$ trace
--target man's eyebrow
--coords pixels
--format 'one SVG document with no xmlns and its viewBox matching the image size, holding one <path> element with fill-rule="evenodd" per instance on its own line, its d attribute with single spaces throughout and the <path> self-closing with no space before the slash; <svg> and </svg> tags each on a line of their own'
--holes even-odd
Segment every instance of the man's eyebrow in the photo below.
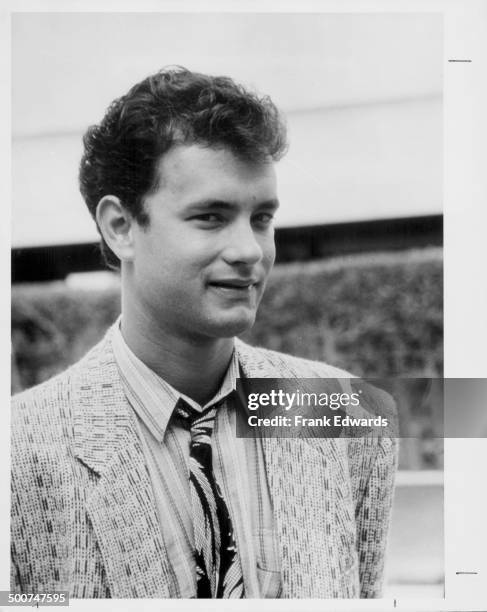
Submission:
<svg viewBox="0 0 487 612">
<path fill-rule="evenodd" d="M 279 208 L 280 204 L 279 199 L 275 198 L 257 204 L 256 207 L 260 208 L 264 208 L 273 210 L 277 210 Z"/>
<path fill-rule="evenodd" d="M 210 209 L 217 210 L 233 210 L 239 208 L 239 204 L 223 200 L 217 200 L 209 199 L 191 203 L 186 206 L 186 210 L 206 210 Z M 267 200 L 261 202 L 257 202 L 254 206 L 254 208 L 259 209 L 278 210 L 280 204 L 278 198 Z"/>
</svg>

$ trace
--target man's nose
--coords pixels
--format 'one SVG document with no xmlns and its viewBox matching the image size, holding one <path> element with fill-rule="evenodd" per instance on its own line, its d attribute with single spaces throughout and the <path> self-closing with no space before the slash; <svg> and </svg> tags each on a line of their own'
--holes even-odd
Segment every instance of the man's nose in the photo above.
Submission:
<svg viewBox="0 0 487 612">
<path fill-rule="evenodd" d="M 248 220 L 242 220 L 233 224 L 231 231 L 227 235 L 227 239 L 225 247 L 223 251 L 223 258 L 230 264 L 234 265 L 240 263 L 251 265 L 258 263 L 263 257 L 263 250 L 254 230 Z"/>
</svg>

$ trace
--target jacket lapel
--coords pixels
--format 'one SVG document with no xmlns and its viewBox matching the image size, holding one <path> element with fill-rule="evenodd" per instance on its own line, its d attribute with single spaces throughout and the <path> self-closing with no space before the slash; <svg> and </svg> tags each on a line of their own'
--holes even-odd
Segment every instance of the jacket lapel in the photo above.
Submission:
<svg viewBox="0 0 487 612">
<path fill-rule="evenodd" d="M 169 566 L 156 511 L 156 506 L 149 476 L 137 433 L 137 424 L 126 399 L 112 350 L 109 332 L 103 341 L 89 353 L 76 372 L 74 422 L 75 453 L 78 459 L 100 477 L 86 499 L 86 507 L 101 553 L 112 598 L 159 597 L 169 597 Z"/>
<path fill-rule="evenodd" d="M 343 440 L 332 439 L 262 438 L 269 490 L 272 502 L 280 555 L 283 596 L 293 598 L 342 597 L 341 578 L 343 568 L 337 543 L 337 503 L 343 504 L 344 496 L 349 495 L 346 454 Z M 244 376 L 250 378 L 296 378 L 296 372 L 290 370 L 285 362 L 273 363 L 271 356 L 266 359 L 264 353 L 238 342 L 237 349 Z M 348 544 L 354 545 L 354 524 L 353 515 L 344 517 L 342 526 L 349 538 Z"/>
</svg>

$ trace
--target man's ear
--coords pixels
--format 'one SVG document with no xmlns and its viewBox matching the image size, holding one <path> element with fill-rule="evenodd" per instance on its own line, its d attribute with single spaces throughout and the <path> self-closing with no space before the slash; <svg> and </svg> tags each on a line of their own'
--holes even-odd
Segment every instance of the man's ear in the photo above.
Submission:
<svg viewBox="0 0 487 612">
<path fill-rule="evenodd" d="M 123 206 L 118 197 L 109 195 L 103 197 L 97 205 L 96 214 L 96 220 L 105 241 L 110 248 L 121 261 L 132 261 L 134 256 L 133 233 L 132 227 L 135 222 L 133 218 Z"/>
</svg>

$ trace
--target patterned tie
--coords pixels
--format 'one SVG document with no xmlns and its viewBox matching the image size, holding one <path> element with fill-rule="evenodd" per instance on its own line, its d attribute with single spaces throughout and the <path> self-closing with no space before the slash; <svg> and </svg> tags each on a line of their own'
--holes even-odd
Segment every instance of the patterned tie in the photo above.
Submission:
<svg viewBox="0 0 487 612">
<path fill-rule="evenodd" d="M 243 578 L 233 528 L 228 509 L 214 475 L 212 463 L 211 435 L 213 431 L 216 412 L 221 403 L 199 412 L 180 399 L 176 408 L 176 413 L 190 429 L 191 436 L 189 465 L 190 471 L 189 476 L 194 526 L 194 553 L 196 565 L 197 591 L 197 598 L 244 598 Z"/>
</svg>

